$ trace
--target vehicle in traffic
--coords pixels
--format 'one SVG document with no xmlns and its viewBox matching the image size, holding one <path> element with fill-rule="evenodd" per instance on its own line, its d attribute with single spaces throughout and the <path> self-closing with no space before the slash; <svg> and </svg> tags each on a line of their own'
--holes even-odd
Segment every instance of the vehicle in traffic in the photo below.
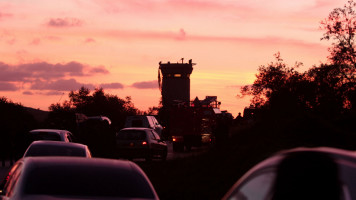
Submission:
<svg viewBox="0 0 356 200">
<path fill-rule="evenodd" d="M 162 137 L 163 128 L 161 124 L 159 123 L 155 117 L 156 116 L 142 115 L 137 115 L 135 116 L 128 116 L 126 119 L 124 128 L 134 127 L 138 127 L 149 128 L 153 129 L 157 132 L 160 137 Z"/>
<path fill-rule="evenodd" d="M 173 106 L 169 109 L 169 124 L 167 128 L 168 134 L 172 137 L 173 147 L 173 151 L 183 151 L 185 147 L 189 151 L 193 147 L 198 147 L 204 145 L 208 145 L 212 143 L 215 139 L 214 132 L 214 128 L 217 124 L 217 117 L 222 114 L 219 108 L 220 104 L 217 100 L 217 96 L 207 96 L 204 100 L 200 100 L 197 98 L 193 101 L 188 104 L 177 104 Z"/>
<path fill-rule="evenodd" d="M 48 140 L 55 141 L 72 142 L 73 140 L 73 134 L 70 132 L 66 130 L 52 129 L 34 129 L 36 130 L 31 130 L 28 135 L 28 140 L 29 138 L 30 142 L 38 140 Z"/>
<path fill-rule="evenodd" d="M 115 135 L 116 133 L 109 118 L 105 116 L 94 116 L 88 117 L 82 114 L 77 114 L 77 128 L 76 137 L 80 138 L 80 142 L 87 145 L 91 151 L 94 157 L 99 157 L 112 158 L 115 151 Z"/>
<path fill-rule="evenodd" d="M 278 153 L 260 163 L 251 169 L 236 182 L 223 198 L 225 200 L 243 200 L 247 199 L 254 200 L 267 200 L 271 199 L 275 200 L 288 199 L 333 199 L 356 200 L 356 152 L 333 148 L 323 147 L 318 148 L 298 148 Z"/>
<path fill-rule="evenodd" d="M 30 144 L 25 153 L 23 157 L 47 156 L 70 156 L 83 157 L 92 158 L 91 153 L 87 145 L 76 143 L 71 143 L 56 141 L 46 141 L 42 140 L 40 141 L 35 141 Z"/>
<path fill-rule="evenodd" d="M 6 182 L 1 194 L 2 199 L 8 200 L 33 199 L 39 200 L 56 199 L 151 199 L 158 199 L 156 192 L 149 179 L 138 165 L 130 161 L 96 158 L 89 159 L 78 157 L 25 157 L 16 162 L 10 171 Z"/>
<path fill-rule="evenodd" d="M 125 128 L 121 130 L 116 134 L 116 141 L 117 153 L 119 158 L 130 158 L 128 159 L 137 158 L 144 158 L 149 161 L 153 158 L 158 157 L 162 159 L 162 160 L 166 160 L 168 150 L 166 142 L 162 140 L 155 130 L 148 128 Z"/>
</svg>

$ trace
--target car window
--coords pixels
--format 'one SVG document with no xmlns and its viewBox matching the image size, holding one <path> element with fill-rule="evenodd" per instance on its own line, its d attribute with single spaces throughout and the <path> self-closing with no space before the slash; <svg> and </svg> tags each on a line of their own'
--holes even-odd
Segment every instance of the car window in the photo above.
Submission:
<svg viewBox="0 0 356 200">
<path fill-rule="evenodd" d="M 122 140 L 142 140 L 146 139 L 146 135 L 145 131 L 131 130 L 124 130 L 126 131 L 122 131 L 118 132 L 117 139 Z"/>
<path fill-rule="evenodd" d="M 155 125 L 154 121 L 152 117 L 147 117 L 150 125 L 150 128 L 153 128 Z"/>
<path fill-rule="evenodd" d="M 152 130 L 152 133 L 158 141 L 159 139 L 160 141 L 160 137 L 156 132 Z"/>
<path fill-rule="evenodd" d="M 61 138 L 59 134 L 57 134 L 49 132 L 32 132 L 31 134 L 30 132 L 30 137 L 32 141 L 41 140 L 48 140 L 57 141 L 61 141 Z"/>
<path fill-rule="evenodd" d="M 132 127 L 144 127 L 143 121 L 140 119 L 134 119 L 136 120 L 132 120 Z"/>
<path fill-rule="evenodd" d="M 232 200 L 266 200 L 270 194 L 270 191 L 274 182 L 274 180 L 276 176 L 275 172 L 269 171 L 257 175 L 250 179 L 246 182 L 240 187 L 235 190 L 227 199 Z"/>
<path fill-rule="evenodd" d="M 150 130 L 149 133 L 150 138 L 153 140 L 157 140 L 157 139 L 154 134 L 152 130 Z"/>
<path fill-rule="evenodd" d="M 72 156 L 85 157 L 85 153 L 86 153 L 84 148 L 79 148 L 67 146 L 62 147 L 58 146 L 48 145 L 43 145 L 39 146 L 33 145 L 35 146 L 30 146 L 30 147 L 24 156 L 26 157 L 43 156 Z"/>
<path fill-rule="evenodd" d="M 70 133 L 67 133 L 67 138 L 68 142 L 73 142 L 72 138 L 71 137 Z"/>
<path fill-rule="evenodd" d="M 153 116 L 153 121 L 155 125 L 159 125 L 159 124 L 156 118 L 154 117 Z"/>
</svg>

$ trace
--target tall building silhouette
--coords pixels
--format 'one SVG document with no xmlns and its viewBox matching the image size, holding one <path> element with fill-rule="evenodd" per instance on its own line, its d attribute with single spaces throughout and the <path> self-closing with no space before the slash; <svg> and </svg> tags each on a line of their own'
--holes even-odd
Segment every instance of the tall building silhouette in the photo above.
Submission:
<svg viewBox="0 0 356 200">
<path fill-rule="evenodd" d="M 159 75 L 159 81 L 162 97 L 162 105 L 167 108 L 172 106 L 174 104 L 182 102 L 189 103 L 190 101 L 190 76 L 193 70 L 193 64 L 191 59 L 188 63 L 184 63 L 182 58 L 182 63 L 159 63 L 159 69 L 162 74 L 162 80 Z"/>
</svg>

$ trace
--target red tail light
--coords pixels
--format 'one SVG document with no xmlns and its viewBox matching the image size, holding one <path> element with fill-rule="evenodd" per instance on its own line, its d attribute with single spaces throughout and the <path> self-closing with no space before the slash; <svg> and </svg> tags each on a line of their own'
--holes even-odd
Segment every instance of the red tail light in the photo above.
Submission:
<svg viewBox="0 0 356 200">
<path fill-rule="evenodd" d="M 5 180 L 8 181 L 10 177 L 11 173 L 10 171 L 8 174 L 9 175 L 7 175 Z"/>
<path fill-rule="evenodd" d="M 147 143 L 148 142 L 144 141 L 142 143 L 143 147 L 145 145 L 147 145 Z"/>
<path fill-rule="evenodd" d="M 173 138 L 173 142 L 177 141 L 176 140 L 176 138 Z"/>
</svg>

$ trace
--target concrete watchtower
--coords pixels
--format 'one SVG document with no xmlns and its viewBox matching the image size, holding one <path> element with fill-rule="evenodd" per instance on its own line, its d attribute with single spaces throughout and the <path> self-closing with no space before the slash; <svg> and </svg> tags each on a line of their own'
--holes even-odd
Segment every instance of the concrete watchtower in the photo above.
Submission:
<svg viewBox="0 0 356 200">
<path fill-rule="evenodd" d="M 192 72 L 194 63 L 192 63 L 192 60 L 189 60 L 189 63 L 183 63 L 183 58 L 181 63 L 159 63 L 159 69 L 162 74 L 162 81 L 159 75 L 159 83 L 161 91 L 162 97 L 162 105 L 167 108 L 172 106 L 176 102 L 184 102 L 188 103 L 190 100 L 190 75 Z"/>
</svg>

